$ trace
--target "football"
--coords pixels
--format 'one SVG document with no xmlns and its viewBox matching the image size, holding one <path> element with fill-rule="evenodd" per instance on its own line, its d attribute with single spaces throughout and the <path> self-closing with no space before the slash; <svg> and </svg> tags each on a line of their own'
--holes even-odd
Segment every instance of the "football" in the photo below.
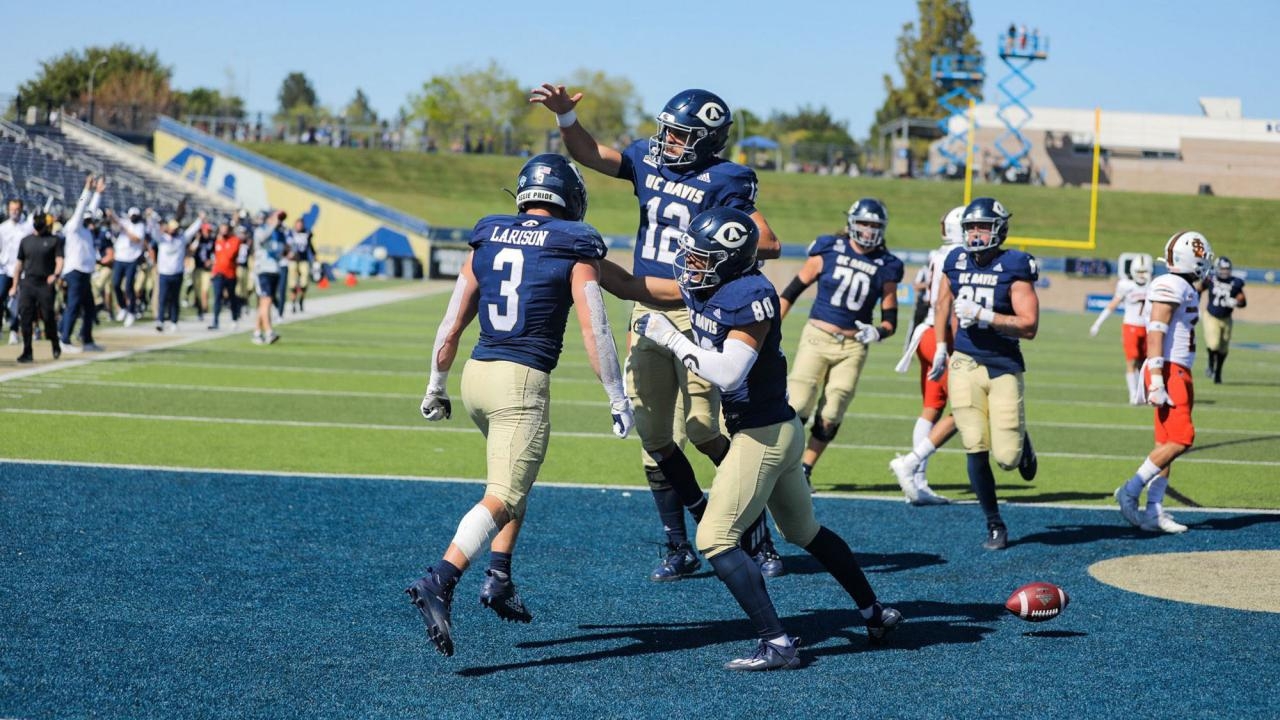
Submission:
<svg viewBox="0 0 1280 720">
<path fill-rule="evenodd" d="M 1018 588 L 1010 595 L 1005 604 L 1007 610 L 1022 619 L 1031 622 L 1043 622 L 1057 617 L 1068 605 L 1069 597 L 1065 591 L 1053 584 L 1046 582 L 1033 582 Z"/>
</svg>

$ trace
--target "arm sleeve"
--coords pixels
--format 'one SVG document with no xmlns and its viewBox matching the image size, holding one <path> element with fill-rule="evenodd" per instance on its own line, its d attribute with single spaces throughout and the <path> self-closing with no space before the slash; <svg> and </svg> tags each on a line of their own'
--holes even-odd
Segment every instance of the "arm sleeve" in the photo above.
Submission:
<svg viewBox="0 0 1280 720">
<path fill-rule="evenodd" d="M 608 320 L 603 296 L 599 284 L 593 281 L 585 284 L 583 291 L 587 299 L 600 373 L 600 379 L 611 403 L 621 402 L 626 396 L 613 336 Z"/>
<path fill-rule="evenodd" d="M 83 216 L 90 201 L 90 191 L 86 190 L 81 193 L 77 204 L 71 216 L 63 227 L 64 235 L 69 236 L 76 232 L 81 227 L 83 220 Z M 96 199 L 96 194 L 93 195 Z"/>
<path fill-rule="evenodd" d="M 465 292 L 466 278 L 464 274 L 459 274 L 450 300 L 437 331 L 432 348 L 429 390 L 444 391 L 449 371 L 438 368 L 438 355 L 458 320 L 463 296 Z"/>
<path fill-rule="evenodd" d="M 724 343 L 722 351 L 701 348 L 682 334 L 676 332 L 668 341 L 668 347 L 688 368 L 724 391 L 732 391 L 741 386 L 758 357 L 758 353 L 744 342 L 728 338 Z"/>
</svg>

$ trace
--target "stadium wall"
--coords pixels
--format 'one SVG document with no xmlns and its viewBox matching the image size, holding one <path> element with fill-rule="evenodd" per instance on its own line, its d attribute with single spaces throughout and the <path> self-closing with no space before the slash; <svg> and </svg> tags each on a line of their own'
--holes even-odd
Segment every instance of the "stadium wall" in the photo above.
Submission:
<svg viewBox="0 0 1280 720">
<path fill-rule="evenodd" d="M 252 152 L 205 134 L 167 117 L 160 117 L 154 135 L 154 161 L 165 170 L 193 181 L 235 202 L 238 206 L 251 212 L 270 209 L 287 211 L 290 223 L 301 216 L 313 231 L 316 250 L 321 260 L 331 262 L 348 249 L 373 236 L 386 237 L 388 233 L 404 238 L 423 263 L 430 256 L 429 225 L 424 221 Z"/>
</svg>

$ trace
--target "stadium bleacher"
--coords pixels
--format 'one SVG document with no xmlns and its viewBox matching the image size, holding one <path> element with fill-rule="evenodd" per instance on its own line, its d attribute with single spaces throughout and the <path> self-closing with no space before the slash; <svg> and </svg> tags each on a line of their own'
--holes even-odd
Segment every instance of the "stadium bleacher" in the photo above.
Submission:
<svg viewBox="0 0 1280 720">
<path fill-rule="evenodd" d="M 154 208 L 164 216 L 172 216 L 182 198 L 187 197 L 187 212 L 190 217 L 203 210 L 211 217 L 225 216 L 234 208 L 191 194 L 177 179 L 167 182 L 155 177 L 144 177 L 111 156 L 65 134 L 58 128 L 45 125 L 25 126 L 8 121 L 0 121 L 0 193 L 5 199 L 18 197 L 29 207 L 42 207 L 52 198 L 51 211 L 60 216 L 70 211 L 84 184 L 85 175 L 92 174 L 106 176 L 107 186 L 102 206 L 123 214 L 128 207 Z"/>
</svg>

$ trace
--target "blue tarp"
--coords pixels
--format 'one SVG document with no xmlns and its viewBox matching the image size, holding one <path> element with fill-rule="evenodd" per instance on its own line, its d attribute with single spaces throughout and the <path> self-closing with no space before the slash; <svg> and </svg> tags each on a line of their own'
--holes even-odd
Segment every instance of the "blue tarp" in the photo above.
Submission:
<svg viewBox="0 0 1280 720">
<path fill-rule="evenodd" d="M 379 229 L 343 254 L 334 265 L 337 269 L 366 276 L 385 274 L 390 260 L 397 259 L 416 259 L 407 237 L 384 226 Z M 377 257 L 379 248 L 385 249 L 386 255 L 381 258 Z"/>
<path fill-rule="evenodd" d="M 775 141 L 766 137 L 757 135 L 753 135 L 744 139 L 738 143 L 739 148 L 744 149 L 776 150 L 780 145 Z"/>
</svg>

